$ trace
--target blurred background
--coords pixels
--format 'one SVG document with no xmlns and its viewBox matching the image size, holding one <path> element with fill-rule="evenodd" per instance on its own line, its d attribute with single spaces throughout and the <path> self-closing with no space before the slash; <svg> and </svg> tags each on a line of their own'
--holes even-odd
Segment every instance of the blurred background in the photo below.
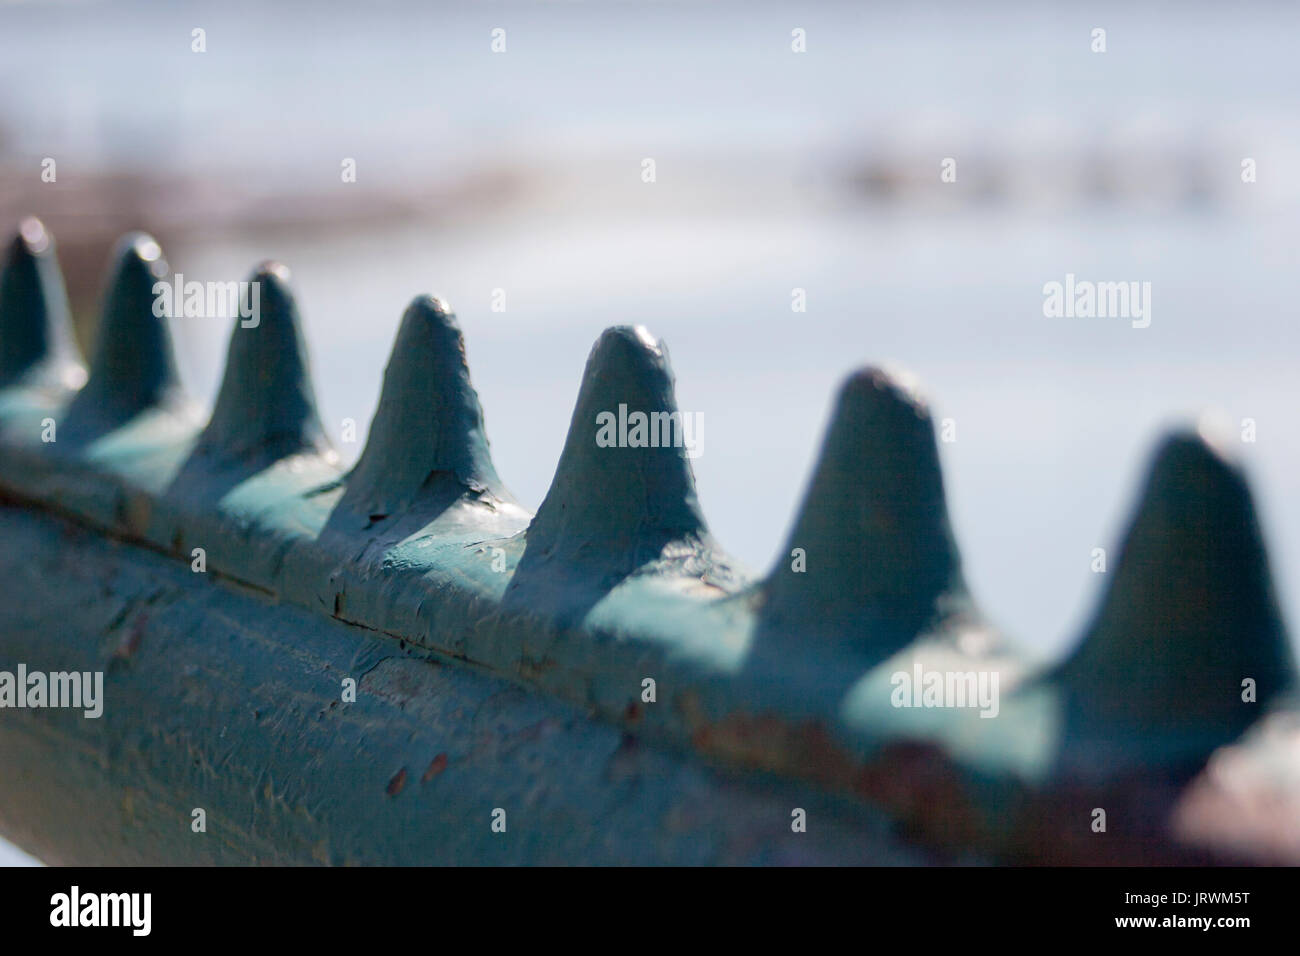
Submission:
<svg viewBox="0 0 1300 956">
<path fill-rule="evenodd" d="M 0 2 L 0 224 L 11 230 L 24 214 L 40 215 L 56 236 L 84 350 L 92 344 L 105 256 L 119 233 L 141 227 L 159 238 L 173 269 L 199 282 L 240 280 L 264 257 L 287 263 L 297 285 L 323 418 L 346 460 L 360 453 L 401 310 L 417 292 L 444 296 L 459 313 L 499 472 L 523 503 L 535 508 L 550 484 L 589 347 L 606 325 L 642 322 L 670 345 L 682 409 L 704 415 L 704 452 L 694 463 L 701 501 L 720 542 L 756 571 L 766 571 L 782 546 L 841 378 L 863 362 L 898 364 L 917 373 L 938 417 L 956 421 L 956 441 L 941 445 L 950 505 L 972 588 L 992 618 L 1026 647 L 1059 655 L 1077 638 L 1106 580 L 1090 570 L 1092 548 L 1115 550 L 1159 431 L 1215 408 L 1250 472 L 1288 621 L 1299 622 L 1300 502 L 1294 492 L 1300 452 L 1296 267 L 1300 258 L 1300 9 L 1284 3 L 1232 4 L 912 4 L 893 10 L 848 3 L 263 3 Z M 1135 330 L 1127 319 L 1044 318 L 1042 286 L 1070 273 L 1082 280 L 1151 282 L 1151 326 Z M 172 320 L 180 364 L 193 393 L 211 401 L 219 381 L 230 323 L 212 318 Z M 1238 442 L 1241 419 L 1255 419 L 1257 441 Z M 358 424 L 356 443 L 339 442 L 345 418 Z M 806 312 L 791 311 L 792 289 L 806 290 Z M 944 159 L 956 159 L 956 182 L 940 181 Z M 43 160 L 55 160 L 56 181 L 42 182 Z M 654 159 L 655 182 L 643 182 L 643 159 Z M 0 861 L 25 859 L 0 845 Z"/>
</svg>

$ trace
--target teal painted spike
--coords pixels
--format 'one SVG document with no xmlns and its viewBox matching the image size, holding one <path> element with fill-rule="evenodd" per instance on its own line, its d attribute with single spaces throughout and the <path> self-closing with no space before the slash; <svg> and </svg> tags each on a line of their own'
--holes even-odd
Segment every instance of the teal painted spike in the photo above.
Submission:
<svg viewBox="0 0 1300 956">
<path fill-rule="evenodd" d="M 692 544 L 708 540 L 708 529 L 697 500 L 686 435 L 674 395 L 674 380 L 666 348 L 643 328 L 614 327 L 601 334 L 588 360 L 568 433 L 552 484 L 527 532 L 526 566 L 543 557 L 549 562 L 585 566 L 615 579 L 656 558 L 673 542 Z"/>
<path fill-rule="evenodd" d="M 1079 721 L 1131 725 L 1152 730 L 1198 731 L 1227 741 L 1259 716 L 1259 708 L 1295 687 L 1296 672 L 1252 498 L 1244 474 L 1196 432 L 1186 431 L 1167 436 L 1156 454 L 1140 503 L 1129 527 L 1107 593 L 1083 641 L 1059 669 L 1058 678 L 1070 691 Z M 1243 680 L 1254 680 L 1259 703 L 1243 702 Z"/>
<path fill-rule="evenodd" d="M 487 494 L 503 500 L 513 500 L 502 484 L 492 464 L 480 402 L 470 380 L 463 337 L 452 311 L 440 300 L 424 294 L 414 299 L 404 314 L 385 374 L 380 398 L 364 452 L 349 477 L 339 510 L 376 517 L 402 513 L 421 499 L 449 494 Z"/>
<path fill-rule="evenodd" d="M 85 382 L 85 371 L 71 334 L 70 314 L 63 278 L 58 264 L 53 237 L 39 220 L 31 217 L 23 220 L 8 249 L 0 278 L 0 388 L 28 384 L 78 388 Z"/>
<path fill-rule="evenodd" d="M 95 355 L 87 384 L 74 399 L 67 412 L 68 434 L 90 438 L 121 426 L 142 412 L 184 403 L 166 317 L 156 314 L 154 284 L 167 275 L 167 265 L 158 242 L 144 233 L 133 233 L 121 238 L 112 255 L 113 270 L 106 290 Z"/>
<path fill-rule="evenodd" d="M 924 403 L 900 379 L 873 367 L 853 373 L 842 386 L 818 461 L 784 551 L 767 580 L 763 631 L 785 639 L 864 649 L 883 657 L 955 614 L 972 611 L 948 515 L 932 420 Z"/>
<path fill-rule="evenodd" d="M 259 266 L 250 277 L 249 290 L 257 289 L 257 315 L 235 320 L 222 384 L 211 419 L 199 441 L 196 452 L 222 461 L 267 465 L 296 453 L 332 454 L 318 415 L 306 349 L 297 308 L 291 288 L 289 269 L 270 261 Z"/>
</svg>

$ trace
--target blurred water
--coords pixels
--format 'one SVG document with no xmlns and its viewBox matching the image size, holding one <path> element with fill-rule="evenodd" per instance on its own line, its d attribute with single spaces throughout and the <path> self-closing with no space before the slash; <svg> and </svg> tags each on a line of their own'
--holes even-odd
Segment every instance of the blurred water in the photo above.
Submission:
<svg viewBox="0 0 1300 956">
<path fill-rule="evenodd" d="M 60 169 L 203 173 L 217 190 L 260 188 L 271 198 L 455 181 L 478 168 L 510 164 L 529 184 L 523 199 L 442 221 L 329 234 L 288 228 L 270 236 L 192 231 L 167 249 L 174 267 L 197 279 L 239 279 L 263 256 L 288 262 L 298 284 L 324 417 L 336 439 L 345 417 L 367 426 L 401 309 L 418 291 L 446 296 L 460 314 L 500 473 L 527 505 L 540 502 L 556 465 L 589 344 L 610 323 L 644 323 L 670 343 L 682 408 L 705 415 L 705 453 L 694 461 L 702 503 L 720 540 L 759 571 L 775 560 L 808 473 L 836 384 L 856 363 L 896 361 L 920 373 L 940 416 L 957 420 L 957 442 L 941 446 L 953 515 L 972 586 L 995 620 L 1033 649 L 1058 654 L 1076 637 L 1105 580 L 1089 572 L 1090 550 L 1115 545 L 1158 430 L 1209 405 L 1258 422 L 1258 443 L 1243 445 L 1290 621 L 1299 621 L 1300 504 L 1291 492 L 1300 457 L 1295 316 L 1300 147 L 1298 9 L 1281 5 L 1090 5 L 1090 9 L 944 4 L 884 12 L 851 5 L 536 4 L 304 6 L 82 4 L 0 6 L 0 119 L 11 153 L 60 156 Z M 1064 277 L 1152 282 L 1152 326 L 1135 330 L 1123 319 L 1044 319 L 1041 286 Z M 186 319 L 174 323 L 183 369 L 198 394 L 214 394 L 228 333 L 224 323 Z M 855 171 L 874 162 L 917 179 L 901 199 L 855 192 Z M 339 157 L 358 158 L 358 183 L 339 186 Z M 938 184 L 941 157 L 959 158 L 958 183 Z M 1091 27 L 1108 29 L 1108 53 L 1088 52 Z M 508 53 L 491 55 L 489 30 L 506 27 Z M 1258 160 L 1259 182 L 1240 183 L 1240 159 Z M 193 26 L 207 29 L 208 53 L 189 52 Z M 807 29 L 808 53 L 790 53 L 792 28 Z M 640 160 L 656 158 L 658 182 L 640 182 Z M 808 312 L 790 311 L 791 288 L 807 289 Z M 979 172 L 996 174 L 998 189 L 978 195 Z M 507 311 L 491 312 L 493 289 L 506 290 Z"/>
</svg>

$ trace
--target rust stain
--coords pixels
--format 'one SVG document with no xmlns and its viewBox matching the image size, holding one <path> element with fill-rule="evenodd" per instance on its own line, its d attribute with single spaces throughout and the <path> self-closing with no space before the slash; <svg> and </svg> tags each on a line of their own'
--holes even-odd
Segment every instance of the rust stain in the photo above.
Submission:
<svg viewBox="0 0 1300 956">
<path fill-rule="evenodd" d="M 437 755 L 423 774 L 421 778 L 421 783 L 426 783 L 441 773 L 447 767 L 448 759 L 445 752 Z"/>
<path fill-rule="evenodd" d="M 407 771 L 404 766 L 391 778 L 386 787 L 386 792 L 388 796 L 393 797 L 397 796 L 404 788 L 407 776 Z"/>
<path fill-rule="evenodd" d="M 119 503 L 119 512 L 118 517 L 127 534 L 137 537 L 143 537 L 148 529 L 153 507 L 153 502 L 147 494 L 139 493 L 133 493 L 125 496 L 124 500 Z"/>
<path fill-rule="evenodd" d="M 141 613 L 122 636 L 115 648 L 112 655 L 114 659 L 125 660 L 131 658 L 138 649 L 142 641 L 143 634 L 148 622 L 148 617 L 147 613 Z"/>
<path fill-rule="evenodd" d="M 917 838 L 937 847 L 986 847 L 992 835 L 962 774 L 934 745 L 911 743 L 888 744 L 866 760 L 844 751 L 820 723 L 812 721 L 791 724 L 787 718 L 768 714 L 733 714 L 715 723 L 704 720 L 693 699 L 678 702 L 693 726 L 691 740 L 696 749 L 709 756 L 747 767 L 807 779 L 833 790 L 850 793 L 884 808 L 901 818 Z"/>
</svg>

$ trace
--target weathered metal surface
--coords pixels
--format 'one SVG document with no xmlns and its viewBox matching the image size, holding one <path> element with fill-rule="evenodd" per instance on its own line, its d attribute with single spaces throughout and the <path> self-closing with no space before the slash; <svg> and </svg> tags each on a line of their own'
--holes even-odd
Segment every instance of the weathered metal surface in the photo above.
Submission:
<svg viewBox="0 0 1300 956">
<path fill-rule="evenodd" d="M 965 584 L 949 524 L 932 423 L 924 403 L 896 377 L 871 369 L 850 375 L 844 386 L 787 547 L 768 576 L 756 578 L 729 558 L 710 534 L 695 497 L 689 457 L 682 446 L 598 447 L 596 415 L 623 407 L 630 413 L 676 413 L 673 378 L 664 346 L 642 329 L 611 328 L 592 350 L 552 488 L 534 518 L 509 495 L 493 466 L 461 334 L 444 303 L 418 297 L 402 319 L 369 441 L 356 467 L 345 474 L 319 428 L 298 318 L 283 267 L 264 265 L 252 276 L 266 289 L 259 325 L 235 325 L 227 369 L 210 423 L 178 392 L 165 325 L 148 290 L 165 269 L 156 242 L 130 236 L 117 252 L 88 385 L 16 383 L 0 392 L 0 488 L 26 504 L 177 559 L 183 577 L 194 548 L 204 548 L 208 575 L 195 575 L 177 602 L 192 621 L 195 601 L 213 612 L 246 589 L 263 596 L 298 632 L 268 640 L 276 693 L 338 692 L 299 678 L 293 653 L 319 653 L 317 643 L 337 638 L 459 663 L 456 681 L 486 673 L 529 689 L 529 706 L 570 707 L 656 751 L 767 772 L 756 791 L 811 786 L 883 808 L 922 843 L 1011 860 L 1120 861 L 1299 859 L 1285 840 L 1262 854 L 1257 842 L 1179 824 L 1177 801 L 1217 748 L 1234 743 L 1265 714 L 1294 711 L 1295 669 L 1247 487 L 1238 469 L 1192 431 L 1162 445 L 1097 619 L 1069 660 L 1054 666 L 1027 659 L 983 619 Z M 60 319 L 52 244 L 13 246 L 0 302 L 0 350 L 9 327 Z M 1001 703 L 996 718 L 971 707 L 895 707 L 893 678 L 898 672 L 997 675 Z M 177 692 L 174 669 L 122 686 L 118 733 L 150 734 L 178 720 L 205 755 L 220 730 L 210 714 L 132 714 L 141 695 Z M 335 772 L 369 772 L 373 742 L 342 734 L 319 741 Z M 244 767 L 295 778 L 308 754 L 295 754 L 289 736 Z M 38 649 L 19 624 L 0 628 L 0 667 Z M 101 770 L 110 788 L 130 786 L 111 756 Z M 245 629 L 292 627 L 253 612 Z M 43 423 L 56 422 L 58 441 L 41 441 Z M 1096 833 L 1091 813 L 1104 808 L 1108 829 Z M 338 819 L 313 818 L 314 840 Z M 1249 754 L 1288 750 L 1242 741 Z M 371 803 L 348 806 L 364 827 Z M 643 680 L 655 681 L 656 700 L 642 701 Z M 380 860 L 352 849 L 330 858 Z M 1257 684 L 1253 701 L 1243 699 L 1242 680 Z M 533 837 L 571 846 L 562 832 Z"/>
<path fill-rule="evenodd" d="M 0 532 L 9 543 L 0 559 L 0 592 L 5 600 L 4 655 L 52 670 L 105 670 L 105 713 L 97 720 L 69 710 L 9 710 L 0 719 L 0 818 L 5 836 L 51 863 L 152 864 L 572 864 L 922 863 L 936 858 L 899 844 L 885 815 L 794 781 L 752 780 L 655 750 L 559 701 L 389 639 L 190 572 L 187 566 L 43 515 L 0 507 Z M 792 809 L 803 808 L 813 824 L 807 833 L 791 832 Z M 358 681 L 356 702 L 340 702 L 340 682 L 347 676 Z M 196 807 L 206 812 L 206 833 L 191 829 Z M 491 829 L 495 809 L 505 810 L 505 833 Z"/>
</svg>

